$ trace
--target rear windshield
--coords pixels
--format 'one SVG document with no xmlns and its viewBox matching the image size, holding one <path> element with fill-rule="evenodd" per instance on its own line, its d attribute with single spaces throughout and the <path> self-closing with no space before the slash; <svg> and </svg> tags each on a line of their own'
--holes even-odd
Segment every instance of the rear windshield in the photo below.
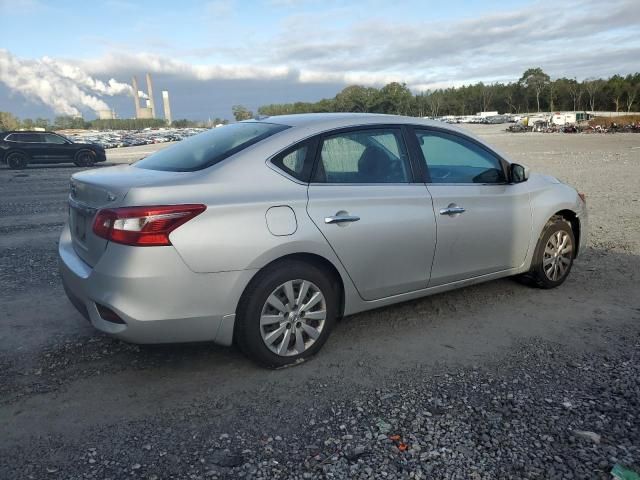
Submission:
<svg viewBox="0 0 640 480">
<path fill-rule="evenodd" d="M 256 122 L 248 122 L 227 125 L 210 130 L 184 140 L 165 149 L 159 151 L 135 163 L 136 167 L 152 170 L 171 171 L 179 172 L 200 170 L 215 164 L 244 149 L 264 139 L 289 127 L 284 125 Z"/>
</svg>

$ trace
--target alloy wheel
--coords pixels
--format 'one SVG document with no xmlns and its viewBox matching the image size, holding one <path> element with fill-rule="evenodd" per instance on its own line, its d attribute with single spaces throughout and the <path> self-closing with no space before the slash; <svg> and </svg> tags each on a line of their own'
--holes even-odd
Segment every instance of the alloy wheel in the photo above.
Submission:
<svg viewBox="0 0 640 480">
<path fill-rule="evenodd" d="M 77 163 L 81 166 L 92 166 L 94 162 L 93 156 L 91 153 L 87 152 L 82 152 L 78 155 L 78 159 Z"/>
<path fill-rule="evenodd" d="M 566 275 L 571 264 L 573 253 L 573 247 L 571 238 L 567 232 L 561 230 L 552 234 L 548 241 L 544 251 L 543 262 L 543 269 L 547 278 L 552 281 L 558 281 Z"/>
<path fill-rule="evenodd" d="M 300 279 L 285 282 L 276 288 L 268 297 L 262 309 L 260 319 L 260 331 L 263 342 L 272 352 L 280 356 L 292 356 L 301 354 L 313 345 L 320 336 L 325 324 L 327 316 L 327 307 L 325 297 L 321 291 L 314 283 Z"/>
</svg>

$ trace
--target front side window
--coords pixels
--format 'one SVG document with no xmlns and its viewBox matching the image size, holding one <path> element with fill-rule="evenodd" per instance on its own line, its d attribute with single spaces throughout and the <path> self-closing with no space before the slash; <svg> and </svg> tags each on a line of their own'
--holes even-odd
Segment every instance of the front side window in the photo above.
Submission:
<svg viewBox="0 0 640 480">
<path fill-rule="evenodd" d="M 217 163 L 244 149 L 289 127 L 285 125 L 257 122 L 243 122 L 215 128 L 181 141 L 168 148 L 159 151 L 135 163 L 134 167 L 153 170 L 183 172 L 201 170 Z"/>
<path fill-rule="evenodd" d="M 500 159 L 475 143 L 459 136 L 441 132 L 431 131 L 423 131 L 417 130 L 416 135 L 426 163 L 432 183 L 504 183 L 506 180 Z"/>
<path fill-rule="evenodd" d="M 57 135 L 51 134 L 43 134 L 44 139 L 46 143 L 57 144 L 65 144 L 67 143 L 64 138 L 61 137 Z"/>
<path fill-rule="evenodd" d="M 323 140 L 320 152 L 320 158 L 314 176 L 314 182 L 323 183 L 410 183 L 410 169 L 408 164 L 405 146 L 399 129 L 372 129 L 346 132 L 327 137 Z"/>
</svg>

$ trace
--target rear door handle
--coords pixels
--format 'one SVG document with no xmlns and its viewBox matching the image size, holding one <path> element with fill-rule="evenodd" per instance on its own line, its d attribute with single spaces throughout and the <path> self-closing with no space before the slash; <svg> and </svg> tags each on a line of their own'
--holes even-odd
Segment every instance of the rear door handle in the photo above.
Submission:
<svg viewBox="0 0 640 480">
<path fill-rule="evenodd" d="M 325 224 L 331 224 L 348 223 L 355 222 L 360 220 L 360 216 L 346 215 L 337 215 L 324 218 Z"/>
<path fill-rule="evenodd" d="M 450 204 L 447 208 L 444 208 L 440 210 L 440 214 L 443 215 L 447 215 L 451 216 L 463 213 L 466 211 L 465 208 L 458 206 L 454 204 Z"/>
</svg>

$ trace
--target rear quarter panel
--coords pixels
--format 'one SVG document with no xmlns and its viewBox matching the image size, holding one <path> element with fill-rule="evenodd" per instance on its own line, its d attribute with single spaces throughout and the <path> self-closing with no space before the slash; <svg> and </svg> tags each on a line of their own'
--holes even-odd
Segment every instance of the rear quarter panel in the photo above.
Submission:
<svg viewBox="0 0 640 480">
<path fill-rule="evenodd" d="M 197 173 L 173 185 L 147 185 L 129 190 L 125 201 L 126 205 L 200 203 L 207 205 L 207 210 L 192 220 L 181 226 L 170 235 L 170 240 L 190 269 L 199 273 L 206 273 L 253 269 L 258 269 L 283 256 L 296 253 L 310 253 L 319 255 L 331 262 L 341 274 L 345 283 L 349 280 L 333 251 L 306 213 L 307 198 L 307 185 L 295 182 L 266 165 L 264 161 L 273 154 L 273 148 L 248 149 L 246 153 Z M 291 235 L 275 235 L 268 229 L 266 216 L 269 208 L 287 205 L 295 214 L 296 228 Z M 282 148 L 290 143 L 284 142 Z"/>
</svg>

